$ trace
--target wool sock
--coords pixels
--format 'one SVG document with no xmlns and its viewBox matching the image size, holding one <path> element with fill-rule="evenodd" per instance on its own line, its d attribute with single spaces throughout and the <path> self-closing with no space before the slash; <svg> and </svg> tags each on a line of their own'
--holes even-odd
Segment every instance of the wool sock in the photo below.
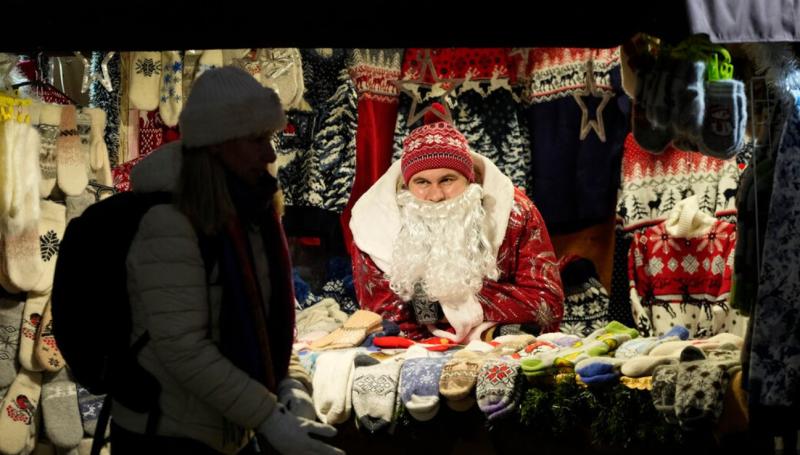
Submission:
<svg viewBox="0 0 800 455">
<path fill-rule="evenodd" d="M 444 364 L 441 375 L 439 385 L 440 393 L 449 400 L 454 401 L 462 400 L 466 398 L 470 395 L 476 384 L 477 380 L 477 375 L 481 366 L 486 359 L 486 354 L 470 351 L 463 350 L 454 354 L 451 359 Z"/>
<path fill-rule="evenodd" d="M 378 431 L 388 426 L 392 420 L 402 362 L 392 359 L 380 362 L 365 354 L 359 354 L 354 360 L 352 395 L 353 410 L 360 425 L 372 432 Z"/>
<path fill-rule="evenodd" d="M 678 365 L 668 364 L 656 367 L 653 372 L 653 375 L 651 395 L 653 402 L 655 408 L 662 413 L 667 420 L 673 423 L 677 421 L 675 411 L 676 386 L 678 374 Z"/>
<path fill-rule="evenodd" d="M 37 338 L 34 347 L 37 361 L 47 372 L 56 372 L 62 369 L 66 365 L 56 344 L 52 329 L 52 322 L 51 301 L 48 301 L 45 307 L 37 335 Z"/>
<path fill-rule="evenodd" d="M 440 380 L 445 363 L 448 359 L 444 357 L 436 357 L 434 358 L 413 358 L 405 360 L 401 368 L 399 391 L 403 404 L 411 416 L 418 421 L 429 421 L 437 414 L 440 404 L 439 394 Z"/>
<path fill-rule="evenodd" d="M 0 432 L 3 436 L 0 440 L 0 453 L 9 454 L 18 454 L 26 447 L 32 427 L 35 423 L 35 418 L 41 391 L 41 374 L 27 371 L 23 369 L 19 373 L 11 385 L 0 408 Z"/>
<path fill-rule="evenodd" d="M 0 298 L 0 389 L 6 388 L 12 383 L 18 372 L 17 357 L 19 342 L 22 317 L 24 306 L 24 302 L 7 298 Z"/>
<path fill-rule="evenodd" d="M 522 376 L 519 363 L 513 360 L 489 359 L 482 365 L 477 377 L 476 396 L 479 407 L 489 420 L 495 420 L 509 414 L 515 410 L 519 402 L 522 387 L 521 382 Z"/>
<path fill-rule="evenodd" d="M 86 434 L 93 436 L 96 430 L 98 417 L 103 405 L 104 396 L 99 396 L 91 394 L 87 389 L 77 384 L 77 389 L 78 403 L 83 427 Z"/>
<path fill-rule="evenodd" d="M 7 234 L 0 237 L 0 276 L 0 282 L 7 291 L 15 293 L 31 290 L 39 281 L 44 271 L 44 264 L 41 258 L 39 231 L 38 225 L 31 225 L 18 234 Z"/>
<path fill-rule="evenodd" d="M 39 295 L 35 294 L 28 294 L 23 311 L 23 318 L 20 333 L 19 358 L 20 363 L 23 368 L 29 371 L 42 371 L 44 368 L 39 363 L 34 349 L 38 331 L 42 320 L 46 305 L 50 299 L 50 294 Z"/>
<path fill-rule="evenodd" d="M 313 400 L 316 412 L 321 422 L 333 425 L 344 422 L 349 418 L 352 407 L 353 361 L 359 350 L 353 349 L 325 352 L 319 355 L 315 363 L 315 372 L 313 378 Z"/>
<path fill-rule="evenodd" d="M 40 133 L 40 140 L 41 144 L 39 164 L 41 173 L 40 186 L 40 195 L 43 199 L 51 194 L 56 184 L 57 174 L 56 155 L 57 151 L 56 147 L 56 143 L 59 136 L 61 119 L 61 112 L 62 106 L 51 104 L 43 104 L 40 113 L 40 121 L 37 127 Z"/>
<path fill-rule="evenodd" d="M 39 280 L 31 289 L 31 291 L 41 294 L 49 293 L 52 288 L 57 258 L 61 240 L 64 234 L 66 225 L 66 210 L 65 206 L 51 201 L 43 200 L 41 203 L 41 214 L 38 226 L 41 262 L 43 263 L 43 270 Z"/>
<path fill-rule="evenodd" d="M 57 447 L 64 449 L 70 449 L 78 446 L 83 436 L 84 432 L 79 409 L 76 385 L 70 378 L 66 369 L 63 369 L 57 373 L 44 375 L 41 396 L 41 406 L 44 418 L 44 427 L 49 440 L 53 442 Z"/>
<path fill-rule="evenodd" d="M 65 105 L 62 109 L 59 136 L 56 142 L 57 183 L 59 187 L 66 195 L 75 196 L 84 191 L 88 183 L 87 167 L 89 166 L 81 149 L 77 126 L 77 112 L 75 106 Z"/>
</svg>

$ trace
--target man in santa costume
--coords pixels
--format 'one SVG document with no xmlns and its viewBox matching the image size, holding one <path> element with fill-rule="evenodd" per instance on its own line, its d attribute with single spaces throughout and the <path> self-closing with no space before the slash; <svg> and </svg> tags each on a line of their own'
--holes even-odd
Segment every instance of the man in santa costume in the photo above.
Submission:
<svg viewBox="0 0 800 455">
<path fill-rule="evenodd" d="M 465 138 L 455 127 L 428 113 L 424 125 L 412 131 L 403 144 L 403 156 L 354 204 L 350 226 L 354 238 L 353 255 L 355 290 L 361 306 L 398 324 L 403 332 L 414 340 L 437 335 L 460 343 L 477 339 L 492 326 L 510 324 L 528 324 L 544 332 L 557 330 L 563 314 L 563 294 L 556 257 L 542 217 L 530 199 L 488 159 L 471 151 Z"/>
</svg>

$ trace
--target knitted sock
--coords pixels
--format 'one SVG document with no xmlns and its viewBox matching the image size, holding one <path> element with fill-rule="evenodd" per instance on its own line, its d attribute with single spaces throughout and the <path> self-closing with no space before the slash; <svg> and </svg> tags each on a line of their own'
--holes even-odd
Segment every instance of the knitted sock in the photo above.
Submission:
<svg viewBox="0 0 800 455">
<path fill-rule="evenodd" d="M 705 92 L 704 83 L 705 63 L 701 61 L 681 61 L 678 62 L 672 87 L 674 103 L 672 111 L 672 122 L 677 134 L 689 137 L 697 137 L 703 125 L 705 111 Z"/>
<path fill-rule="evenodd" d="M 52 372 L 56 372 L 62 369 L 66 363 L 61 355 L 52 332 L 52 322 L 51 303 L 49 300 L 45 307 L 34 347 L 36 360 L 47 371 Z"/>
<path fill-rule="evenodd" d="M 131 107 L 137 109 L 145 111 L 153 111 L 159 106 L 159 85 L 162 72 L 161 52 L 134 52 L 132 57 L 133 65 L 133 70 L 130 76 L 130 86 L 129 99 Z"/>
<path fill-rule="evenodd" d="M 86 169 L 87 178 L 93 174 L 91 167 L 91 148 L 92 126 L 92 120 L 89 114 L 83 109 L 78 109 L 76 112 L 76 120 L 77 118 L 76 130 L 78 135 L 82 161 L 85 165 Z"/>
<path fill-rule="evenodd" d="M 530 357 L 522 359 L 520 363 L 523 374 L 530 379 L 536 377 L 549 376 L 555 374 L 555 360 L 561 355 L 573 348 L 561 348 L 559 349 L 551 349 L 540 352 Z"/>
<path fill-rule="evenodd" d="M 739 112 L 738 119 L 739 117 L 739 124 L 737 129 L 741 134 L 741 139 L 736 140 L 743 141 L 747 126 L 747 99 L 744 83 L 739 83 L 735 85 L 735 98 Z M 735 149 L 740 150 L 741 145 Z"/>
<path fill-rule="evenodd" d="M 559 332 L 550 332 L 552 333 L 547 333 L 537 336 L 537 341 L 544 341 L 549 342 L 560 347 L 571 347 L 575 345 L 583 340 L 583 338 L 579 336 L 570 334 L 566 334 Z"/>
<path fill-rule="evenodd" d="M 35 424 L 35 415 L 39 401 L 41 390 L 41 374 L 21 370 L 13 382 L 2 402 L 0 409 L 0 432 L 3 436 L 0 440 L 0 453 L 9 454 L 18 454 L 25 448 L 31 431 L 31 427 Z"/>
<path fill-rule="evenodd" d="M 37 444 L 38 438 L 42 424 L 42 412 L 34 412 L 34 419 L 33 424 L 29 426 L 29 431 L 25 446 L 22 453 L 31 453 L 35 448 Z"/>
<path fill-rule="evenodd" d="M 78 405 L 76 384 L 70 379 L 66 369 L 55 374 L 44 375 L 41 396 L 41 406 L 43 413 L 45 430 L 48 437 L 58 448 L 69 449 L 77 447 L 81 440 L 84 432 Z"/>
<path fill-rule="evenodd" d="M 736 86 L 744 83 L 734 80 L 708 81 L 706 88 L 705 110 L 704 122 L 699 141 L 700 152 L 710 156 L 722 159 L 732 158 L 741 147 L 744 135 L 742 127 L 740 103 L 745 103 L 738 98 L 743 97 L 744 89 Z"/>
<path fill-rule="evenodd" d="M 681 354 L 676 385 L 675 410 L 681 426 L 690 427 L 702 422 L 716 423 L 722 412 L 723 400 L 730 377 L 728 366 L 723 362 L 709 361 L 700 349 L 691 346 L 684 349 Z"/>
<path fill-rule="evenodd" d="M 727 344 L 732 344 L 738 348 L 741 349 L 744 343 L 744 339 L 738 335 L 727 333 L 719 333 L 709 338 L 693 340 L 692 344 L 706 351 L 717 348 L 722 345 Z"/>
<path fill-rule="evenodd" d="M 693 344 L 688 340 L 674 340 L 672 341 L 667 341 L 651 349 L 649 356 L 679 356 L 682 349 Z"/>
<path fill-rule="evenodd" d="M 40 242 L 37 225 L 33 225 L 16 234 L 7 234 L 0 237 L 0 267 L 2 267 L 2 286 L 11 292 L 28 291 L 36 285 L 41 277 L 44 270 L 44 264 L 40 256 Z"/>
<path fill-rule="evenodd" d="M 673 363 L 677 363 L 677 357 L 673 356 L 660 356 L 645 355 L 627 359 L 621 367 L 621 373 L 626 376 L 631 377 L 642 377 L 652 375 L 655 368 L 660 365 Z"/>
<path fill-rule="evenodd" d="M 603 328 L 597 330 L 588 336 L 586 339 L 602 341 L 608 345 L 610 350 L 616 349 L 619 345 L 628 340 L 636 338 L 640 335 L 637 330 L 633 328 L 630 328 L 617 321 L 612 321 Z"/>
<path fill-rule="evenodd" d="M 415 358 L 407 359 L 403 364 L 400 374 L 399 392 L 403 404 L 413 418 L 419 421 L 429 421 L 438 413 L 440 403 L 439 396 L 440 379 L 444 365 L 448 359 L 444 357 L 436 358 Z"/>
<path fill-rule="evenodd" d="M 398 383 L 402 362 L 391 359 L 381 363 L 364 353 L 355 357 L 354 362 L 352 393 L 352 399 L 353 407 L 358 423 L 372 432 L 376 432 L 389 425 L 392 421 Z"/>
<path fill-rule="evenodd" d="M 12 383 L 17 374 L 18 369 L 17 364 L 17 356 L 20 334 L 20 328 L 24 306 L 24 302 L 14 300 L 5 298 L 0 298 L 0 388 L 6 388 Z"/>
<path fill-rule="evenodd" d="M 537 354 L 558 349 L 554 344 L 544 341 L 538 340 L 526 346 L 520 354 L 522 358 L 533 357 Z"/>
<path fill-rule="evenodd" d="M 672 422 L 676 422 L 675 411 L 676 385 L 678 374 L 678 366 L 669 364 L 659 366 L 654 369 L 653 375 L 651 395 L 653 402 L 655 408 L 663 414 L 668 421 Z"/>
<path fill-rule="evenodd" d="M 10 176 L 12 193 L 7 211 L 1 217 L 0 229 L 9 235 L 18 234 L 27 229 L 35 226 L 40 215 L 39 198 L 40 176 L 38 158 L 41 148 L 38 131 L 30 125 L 11 121 L 5 126 L 6 142 L 6 151 L 13 154 L 12 160 L 13 170 Z"/>
<path fill-rule="evenodd" d="M 37 283 L 31 289 L 31 291 L 41 294 L 49 293 L 52 287 L 55 269 L 55 265 L 57 260 L 60 242 L 63 237 L 66 225 L 66 211 L 65 206 L 51 201 L 43 200 L 41 203 L 41 214 L 38 226 L 41 262 L 43 263 L 43 270 Z"/>
<path fill-rule="evenodd" d="M 517 353 L 524 350 L 528 345 L 536 341 L 536 337 L 526 334 L 521 335 L 507 335 L 495 338 L 494 342 L 500 344 L 493 350 L 492 355 L 497 356 L 516 356 L 516 359 L 520 357 Z"/>
<path fill-rule="evenodd" d="M 597 340 L 588 340 L 579 346 L 567 349 L 562 352 L 559 352 L 553 362 L 553 367 L 564 369 L 574 369 L 574 366 L 579 362 L 590 357 L 607 355 L 610 349 L 605 341 Z"/>
<path fill-rule="evenodd" d="M 326 336 L 311 343 L 310 348 L 314 350 L 343 348 L 359 346 L 370 333 L 380 331 L 382 327 L 381 322 L 381 317 L 375 313 L 364 310 L 358 310 L 345 322 L 343 326 Z"/>
<path fill-rule="evenodd" d="M 316 412 L 321 422 L 333 425 L 344 422 L 350 417 L 352 402 L 353 366 L 353 361 L 359 350 L 352 349 L 348 350 L 327 352 L 320 354 L 315 363 L 315 372 L 313 378 L 313 400 Z"/>
<path fill-rule="evenodd" d="M 507 415 L 515 410 L 521 395 L 521 382 L 522 376 L 519 363 L 515 361 L 507 361 L 499 359 L 488 359 L 482 366 L 477 376 L 476 395 L 479 407 L 487 416 L 488 420 L 494 420 Z"/>
<path fill-rule="evenodd" d="M 624 361 L 623 360 L 610 357 L 594 357 L 581 361 L 575 365 L 575 371 L 579 376 L 582 381 L 588 385 L 597 385 L 612 382 L 616 382 L 620 375 L 620 368 Z"/>
<path fill-rule="evenodd" d="M 104 396 L 98 396 L 91 394 L 88 390 L 81 386 L 77 385 L 78 404 L 83 427 L 86 434 L 90 435 L 94 435 L 97 425 L 97 420 L 103 405 Z"/>
<path fill-rule="evenodd" d="M 29 371 L 41 371 L 44 369 L 39 363 L 34 348 L 38 331 L 46 306 L 50 299 L 50 294 L 39 295 L 30 293 L 24 307 L 22 324 L 20 334 L 19 361 L 23 368 Z"/>
<path fill-rule="evenodd" d="M 178 124 L 178 118 L 182 108 L 183 104 L 182 65 L 182 60 L 178 51 L 164 51 L 162 54 L 163 69 L 160 88 L 160 94 L 159 113 L 165 125 L 172 127 Z"/>
<path fill-rule="evenodd" d="M 108 149 L 104 138 L 104 134 L 106 126 L 106 115 L 105 111 L 99 108 L 84 108 L 83 111 L 90 117 L 91 121 L 90 154 L 90 168 L 92 172 L 93 179 L 102 185 L 113 186 L 113 180 L 111 174 L 109 155 Z"/>
<path fill-rule="evenodd" d="M 66 105 L 62 109 L 59 136 L 56 142 L 57 182 L 59 187 L 66 195 L 75 196 L 83 192 L 88 183 L 87 165 L 86 159 L 81 149 L 77 128 L 77 112 L 74 106 Z"/>
<path fill-rule="evenodd" d="M 61 120 L 61 106 L 52 104 L 44 104 L 41 109 L 40 114 L 40 121 L 37 127 L 40 133 L 40 140 L 41 144 L 39 164 L 41 173 L 40 186 L 40 195 L 44 198 L 50 195 L 54 188 L 56 183 L 57 174 L 56 155 L 56 143 L 60 131 L 59 127 Z"/>
<path fill-rule="evenodd" d="M 478 372 L 486 358 L 486 354 L 463 350 L 453 355 L 453 357 L 444 364 L 439 383 L 440 394 L 449 400 L 456 401 L 462 400 L 468 397 L 476 385 Z"/>
<path fill-rule="evenodd" d="M 95 197 L 90 191 L 84 191 L 80 196 L 66 196 L 65 200 L 66 204 L 66 215 L 65 224 L 69 224 L 71 220 L 81 215 L 85 209 L 96 201 Z"/>
<path fill-rule="evenodd" d="M 676 325 L 663 335 L 656 337 L 635 338 L 624 342 L 618 347 L 614 354 L 618 358 L 633 358 L 647 355 L 656 347 L 664 343 L 671 341 L 686 340 L 689 334 L 688 330 L 683 325 Z"/>
</svg>

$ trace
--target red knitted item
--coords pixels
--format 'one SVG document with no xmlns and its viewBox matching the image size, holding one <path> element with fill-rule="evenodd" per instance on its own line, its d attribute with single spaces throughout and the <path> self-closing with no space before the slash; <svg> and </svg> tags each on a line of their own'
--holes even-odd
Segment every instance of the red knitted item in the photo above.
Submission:
<svg viewBox="0 0 800 455">
<path fill-rule="evenodd" d="M 443 121 L 437 121 L 434 123 L 426 124 L 412 131 L 403 143 L 403 153 L 401 166 L 404 181 L 407 185 L 411 177 L 424 170 L 443 168 L 455 170 L 463 175 L 472 183 L 474 179 L 473 163 L 466 138 L 452 125 Z M 438 120 L 436 115 L 425 115 L 425 122 Z M 443 113 L 444 108 L 437 103 L 432 107 Z"/>
</svg>

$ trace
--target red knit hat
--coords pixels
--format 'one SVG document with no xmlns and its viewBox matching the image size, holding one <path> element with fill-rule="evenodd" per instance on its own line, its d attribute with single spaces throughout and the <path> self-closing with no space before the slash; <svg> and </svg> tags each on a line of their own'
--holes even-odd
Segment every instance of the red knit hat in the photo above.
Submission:
<svg viewBox="0 0 800 455">
<path fill-rule="evenodd" d="M 404 181 L 407 185 L 411 177 L 420 172 L 428 169 L 445 168 L 457 171 L 466 177 L 470 183 L 474 182 L 473 162 L 466 138 L 452 125 L 439 119 L 435 112 L 427 112 L 424 117 L 424 125 L 412 131 L 403 142 L 403 154 L 401 160 L 401 166 Z M 443 115 L 445 114 L 444 107 L 438 103 L 434 103 L 431 107 Z"/>
</svg>

